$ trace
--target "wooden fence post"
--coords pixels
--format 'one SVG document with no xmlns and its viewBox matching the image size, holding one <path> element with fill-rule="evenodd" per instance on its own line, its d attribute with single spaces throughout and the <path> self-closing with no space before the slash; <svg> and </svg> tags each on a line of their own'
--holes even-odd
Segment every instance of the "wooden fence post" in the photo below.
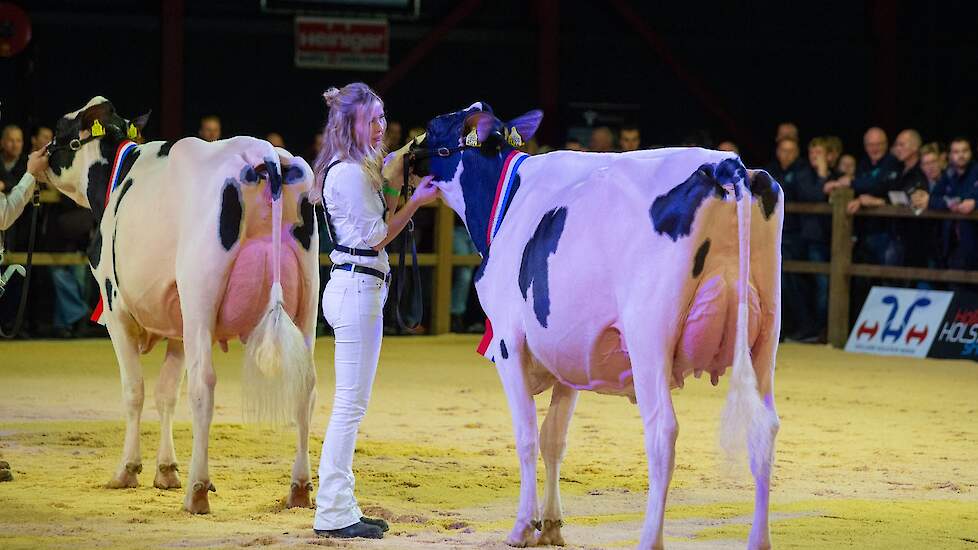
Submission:
<svg viewBox="0 0 978 550">
<path fill-rule="evenodd" d="M 437 203 L 435 221 L 436 228 L 435 235 L 435 253 L 438 261 L 434 267 L 433 294 L 430 334 L 443 334 L 450 331 L 450 317 L 453 257 L 454 212 L 440 199 Z"/>
<path fill-rule="evenodd" d="M 846 211 L 847 205 L 854 196 L 851 188 L 842 188 L 834 190 L 830 199 L 833 208 L 832 221 L 828 317 L 828 341 L 833 347 L 840 348 L 844 347 L 848 337 L 850 276 L 849 272 L 852 261 L 852 218 Z"/>
</svg>

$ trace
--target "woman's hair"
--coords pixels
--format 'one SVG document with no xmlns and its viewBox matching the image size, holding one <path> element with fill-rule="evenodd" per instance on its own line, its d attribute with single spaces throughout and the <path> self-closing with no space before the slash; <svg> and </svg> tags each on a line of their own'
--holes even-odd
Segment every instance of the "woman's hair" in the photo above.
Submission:
<svg viewBox="0 0 978 550">
<path fill-rule="evenodd" d="M 315 161 L 315 173 L 317 182 L 321 182 L 329 163 L 334 157 L 360 163 L 368 180 L 378 191 L 382 186 L 381 170 L 385 153 L 383 144 L 375 149 L 369 141 L 362 143 L 360 138 L 370 134 L 370 114 L 376 104 L 384 105 L 379 96 L 366 84 L 357 82 L 349 84 L 340 89 L 332 87 L 323 93 L 328 109 L 328 118 L 323 131 L 323 143 Z"/>
</svg>

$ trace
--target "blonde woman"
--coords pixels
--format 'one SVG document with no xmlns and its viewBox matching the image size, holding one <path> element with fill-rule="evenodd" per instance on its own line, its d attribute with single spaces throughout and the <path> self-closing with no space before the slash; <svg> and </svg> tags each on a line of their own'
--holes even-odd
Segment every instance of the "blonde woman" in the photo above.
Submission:
<svg viewBox="0 0 978 550">
<path fill-rule="evenodd" d="M 352 463 L 358 427 L 366 411 L 377 366 L 383 332 L 382 310 L 387 296 L 390 267 L 384 247 L 398 235 L 418 208 L 436 197 L 437 189 L 425 177 L 403 207 L 397 211 L 403 155 L 395 154 L 386 167 L 383 163 L 386 122 L 383 101 L 364 83 L 352 83 L 340 89 L 331 88 L 324 93 L 329 112 L 322 146 L 315 163 L 316 176 L 323 184 L 323 200 L 334 249 L 330 255 L 333 266 L 323 297 L 324 317 L 335 333 L 335 370 L 336 384 L 332 412 L 322 448 L 314 530 L 320 536 L 381 538 L 388 525 L 383 520 L 364 517 L 355 499 Z"/>
</svg>

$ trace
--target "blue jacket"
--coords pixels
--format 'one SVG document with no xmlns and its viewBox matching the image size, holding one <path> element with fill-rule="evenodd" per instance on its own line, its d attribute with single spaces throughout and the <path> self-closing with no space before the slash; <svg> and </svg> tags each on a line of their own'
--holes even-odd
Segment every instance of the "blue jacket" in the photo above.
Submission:
<svg viewBox="0 0 978 550">
<path fill-rule="evenodd" d="M 863 158 L 857 168 L 856 176 L 852 183 L 852 188 L 856 197 L 863 194 L 867 194 L 886 199 L 887 193 L 895 181 L 899 179 L 904 169 L 903 164 L 890 154 L 887 154 L 875 164 L 871 163 L 868 158 Z"/>
<path fill-rule="evenodd" d="M 978 199 L 978 163 L 971 161 L 962 174 L 958 174 L 954 167 L 950 167 L 944 172 L 930 195 L 928 208 L 935 210 L 948 210 L 947 198 L 956 197 L 962 200 L 969 199 Z"/>
<path fill-rule="evenodd" d="M 800 157 L 784 170 L 776 160 L 766 168 L 770 175 L 781 184 L 784 195 L 786 201 L 812 202 L 813 190 L 816 186 L 816 175 L 806 161 Z M 804 233 L 803 220 L 812 216 L 800 216 L 796 214 L 786 214 L 783 226 L 783 233 Z"/>
</svg>

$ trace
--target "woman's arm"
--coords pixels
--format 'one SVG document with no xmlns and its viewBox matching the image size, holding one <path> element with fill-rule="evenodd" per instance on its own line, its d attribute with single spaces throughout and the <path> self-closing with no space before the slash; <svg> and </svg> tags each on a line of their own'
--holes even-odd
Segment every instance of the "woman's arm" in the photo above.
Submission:
<svg viewBox="0 0 978 550">
<path fill-rule="evenodd" d="M 437 197 L 438 191 L 437 187 L 431 183 L 433 176 L 427 176 L 421 180 L 417 188 L 405 205 L 392 216 L 388 222 L 388 227 L 387 236 L 378 244 L 372 247 L 373 250 L 380 251 L 397 237 L 417 210 L 423 205 L 433 201 Z"/>
<path fill-rule="evenodd" d="M 0 193 L 0 230 L 6 230 L 12 225 L 21 214 L 31 198 L 35 185 L 35 177 L 29 172 L 27 172 L 9 194 L 5 193 Z"/>
</svg>

